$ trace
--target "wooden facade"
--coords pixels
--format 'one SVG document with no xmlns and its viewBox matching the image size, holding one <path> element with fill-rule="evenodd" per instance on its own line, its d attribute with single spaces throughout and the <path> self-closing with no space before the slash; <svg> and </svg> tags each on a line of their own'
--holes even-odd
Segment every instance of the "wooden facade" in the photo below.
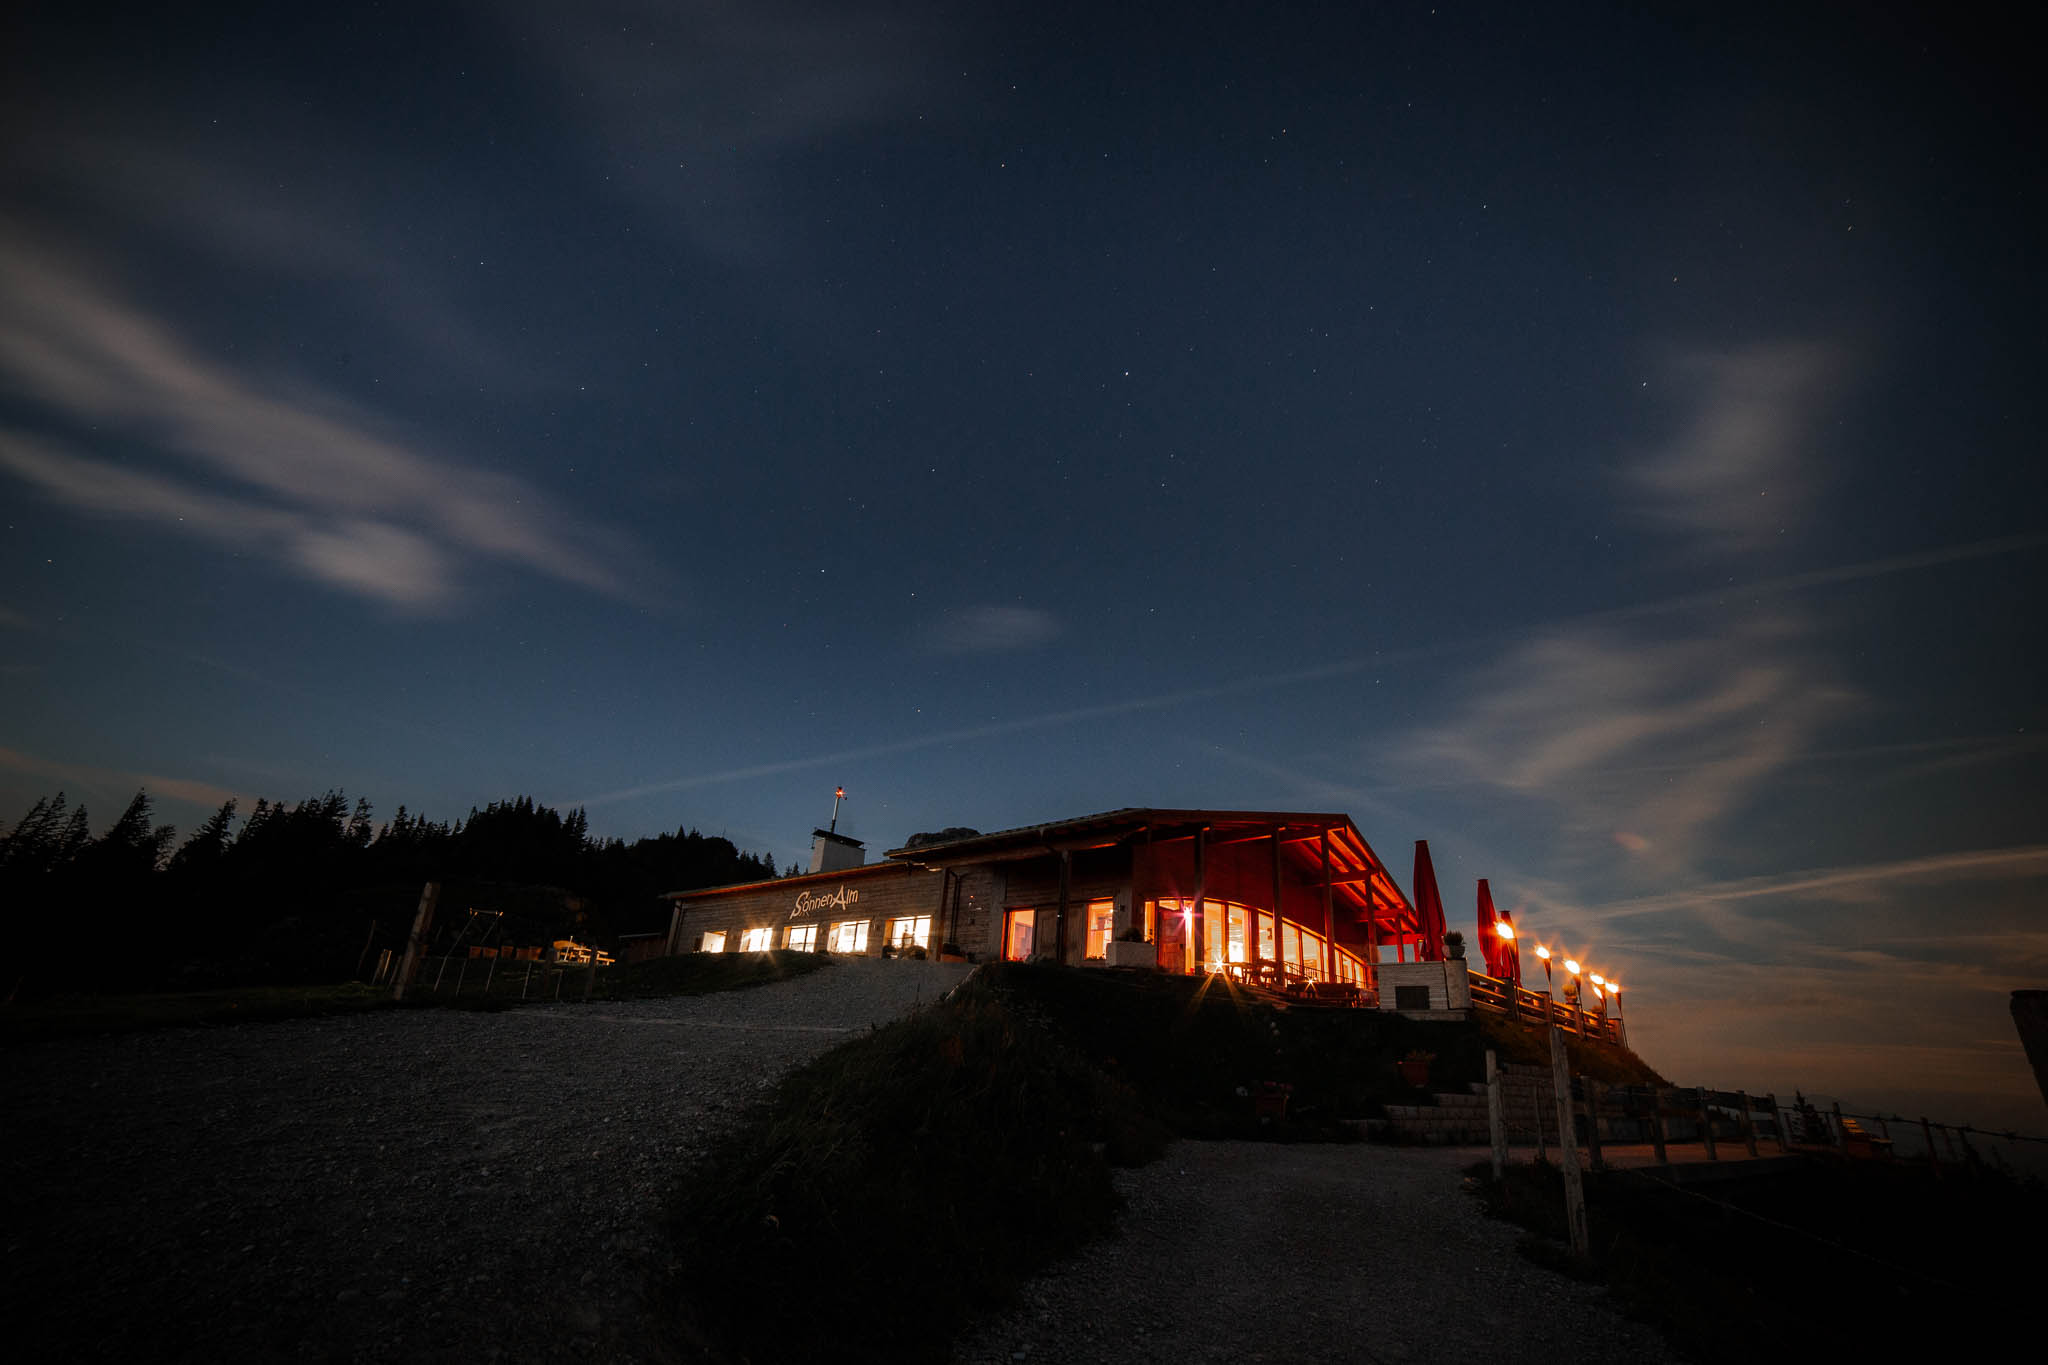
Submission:
<svg viewBox="0 0 2048 1365">
<path fill-rule="evenodd" d="M 1415 909 L 1348 817 L 1338 814 L 1138 808 L 894 849 L 876 864 L 732 887 L 674 894 L 668 952 L 773 948 L 880 953 L 884 944 L 955 950 L 970 960 L 1031 959 L 1082 965 L 1145 965 L 1172 972 L 1227 971 L 1264 984 L 1343 982 L 1372 991 L 1379 945 L 1418 932 Z"/>
</svg>

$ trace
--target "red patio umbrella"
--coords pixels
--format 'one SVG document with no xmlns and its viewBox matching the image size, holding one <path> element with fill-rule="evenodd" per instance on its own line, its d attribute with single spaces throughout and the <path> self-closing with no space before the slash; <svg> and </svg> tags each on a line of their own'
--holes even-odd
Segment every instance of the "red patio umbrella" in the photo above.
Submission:
<svg viewBox="0 0 2048 1365">
<path fill-rule="evenodd" d="M 1443 906 L 1426 840 L 1417 840 L 1416 844 L 1414 874 L 1414 902 L 1420 926 L 1421 942 L 1418 955 L 1420 961 L 1443 961 L 1443 942 L 1447 929 Z"/>
<path fill-rule="evenodd" d="M 1498 934 L 1496 926 L 1503 917 L 1495 910 L 1487 879 L 1479 879 L 1477 887 L 1477 923 L 1480 946 L 1488 975 L 1501 980 L 1516 979 L 1509 974 L 1514 968 L 1509 964 L 1513 945 Z"/>
<path fill-rule="evenodd" d="M 1519 984 L 1522 978 L 1519 950 L 1520 937 L 1509 911 L 1500 911 L 1498 916 L 1501 923 L 1508 926 L 1515 936 L 1502 939 L 1500 945 L 1501 964 L 1504 970 L 1501 979 Z"/>
</svg>

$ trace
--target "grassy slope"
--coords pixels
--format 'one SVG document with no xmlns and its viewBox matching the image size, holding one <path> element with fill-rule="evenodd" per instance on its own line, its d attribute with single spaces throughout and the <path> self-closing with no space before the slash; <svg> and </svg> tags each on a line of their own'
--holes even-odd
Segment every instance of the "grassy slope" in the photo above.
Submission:
<svg viewBox="0 0 2048 1365">
<path fill-rule="evenodd" d="M 890 1362 L 944 1359 L 951 1336 L 968 1317 L 1003 1301 L 1022 1277 L 1109 1228 L 1118 1204 L 1108 1178 L 1108 1162 L 1149 1160 L 1163 1145 L 1165 1133 L 1147 1122 L 1132 1096 L 1078 1058 L 1001 989 L 977 980 L 936 1005 L 844 1044 L 784 1079 L 768 1101 L 689 1173 L 669 1215 L 676 1264 L 668 1293 L 688 1354 L 718 1359 Z"/>
</svg>

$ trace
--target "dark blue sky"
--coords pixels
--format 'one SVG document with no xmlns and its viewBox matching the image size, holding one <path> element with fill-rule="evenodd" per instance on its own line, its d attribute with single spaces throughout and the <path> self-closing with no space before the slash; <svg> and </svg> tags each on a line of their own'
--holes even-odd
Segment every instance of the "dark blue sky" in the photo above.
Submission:
<svg viewBox="0 0 2048 1365">
<path fill-rule="evenodd" d="M 1632 976 L 1643 1048 L 1674 1076 L 1923 1102 L 1954 1118 L 2034 1111 L 2003 993 L 2048 976 L 2044 748 L 2040 110 L 2021 76 L 2018 35 L 1825 10 L 1276 6 L 432 5 L 166 14 L 81 4 L 14 6 L 0 50 L 0 818 L 61 785 L 106 822 L 140 781 L 183 827 L 224 795 L 296 799 L 334 786 L 445 819 L 514 792 L 588 807 L 596 831 L 627 836 L 692 825 L 794 859 L 844 783 L 847 827 L 879 848 L 944 824 L 994 828 L 1135 804 L 1346 810 L 1405 879 L 1412 839 L 1430 838 L 1459 924 L 1478 875 L 1535 930 Z"/>
</svg>

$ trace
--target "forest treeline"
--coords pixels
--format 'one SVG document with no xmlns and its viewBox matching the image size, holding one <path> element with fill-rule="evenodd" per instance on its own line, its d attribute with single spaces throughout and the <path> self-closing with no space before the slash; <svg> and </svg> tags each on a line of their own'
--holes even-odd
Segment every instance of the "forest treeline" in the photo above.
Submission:
<svg viewBox="0 0 2048 1365">
<path fill-rule="evenodd" d="M 0 904 L 15 947 L 11 977 L 0 990 L 169 989 L 237 984 L 279 984 L 347 980 L 378 948 L 402 946 L 423 883 L 441 882 L 435 937 L 444 948 L 458 938 L 534 946 L 564 936 L 612 947 L 619 934 L 663 930 L 669 917 L 660 893 L 778 876 L 772 855 L 744 853 L 726 839 L 687 829 L 632 841 L 592 837 L 582 809 L 562 812 L 524 796 L 491 804 L 451 823 L 413 814 L 403 806 L 380 824 L 369 802 L 336 790 L 292 804 L 258 800 L 244 819 L 230 800 L 183 840 L 173 826 L 153 823 L 151 797 L 140 790 L 106 831 L 93 836 L 85 807 L 71 805 L 63 793 L 38 800 L 11 828 L 0 829 Z"/>
</svg>

